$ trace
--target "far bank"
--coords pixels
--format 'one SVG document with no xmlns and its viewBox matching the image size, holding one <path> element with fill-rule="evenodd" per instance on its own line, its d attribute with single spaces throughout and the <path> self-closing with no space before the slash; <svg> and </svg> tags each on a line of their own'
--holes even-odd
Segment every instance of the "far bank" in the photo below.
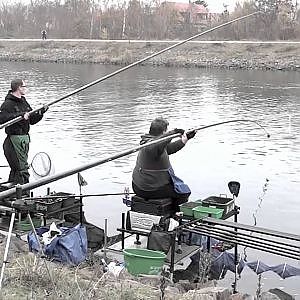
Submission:
<svg viewBox="0 0 300 300">
<path fill-rule="evenodd" d="M 242 42 L 200 41 L 198 42 L 189 42 L 167 51 L 142 63 L 144 65 L 209 68 L 236 69 L 275 70 L 300 71 L 300 53 L 299 42 L 250 42 L 244 41 Z M 135 62 L 175 44 L 180 41 L 137 41 L 77 40 L 8 40 L 0 40 L 0 60 L 5 61 L 52 62 L 55 63 L 86 63 L 107 64 L 126 65 Z"/>
</svg>

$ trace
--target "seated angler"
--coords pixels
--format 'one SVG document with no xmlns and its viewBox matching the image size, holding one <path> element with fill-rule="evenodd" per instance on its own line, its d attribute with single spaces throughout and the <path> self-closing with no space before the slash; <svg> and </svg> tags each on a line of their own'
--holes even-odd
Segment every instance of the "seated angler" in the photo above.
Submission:
<svg viewBox="0 0 300 300">
<path fill-rule="evenodd" d="M 137 196 L 147 199 L 172 198 L 174 208 L 177 212 L 179 209 L 178 205 L 187 202 L 191 192 L 189 188 L 182 180 L 175 176 L 168 156 L 175 153 L 183 148 L 189 139 L 195 137 L 196 131 L 185 132 L 181 129 L 175 129 L 171 131 L 167 131 L 168 125 L 169 125 L 168 121 L 162 118 L 156 118 L 151 124 L 149 134 L 146 134 L 141 137 L 140 145 L 160 138 L 177 133 L 181 133 L 181 137 L 173 141 L 172 137 L 166 140 L 141 149 L 138 154 L 136 165 L 133 172 L 132 181 L 133 190 Z"/>
</svg>

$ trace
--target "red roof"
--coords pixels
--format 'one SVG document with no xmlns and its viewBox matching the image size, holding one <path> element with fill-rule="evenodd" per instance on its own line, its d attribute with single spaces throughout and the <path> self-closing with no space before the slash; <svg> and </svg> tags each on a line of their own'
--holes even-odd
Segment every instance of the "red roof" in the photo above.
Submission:
<svg viewBox="0 0 300 300">
<path fill-rule="evenodd" d="M 164 4 L 172 7 L 180 12 L 185 12 L 190 10 L 191 11 L 196 14 L 206 14 L 209 12 L 207 8 L 202 5 L 200 5 L 192 3 L 187 3 L 173 2 L 169 2 L 165 1 Z"/>
</svg>

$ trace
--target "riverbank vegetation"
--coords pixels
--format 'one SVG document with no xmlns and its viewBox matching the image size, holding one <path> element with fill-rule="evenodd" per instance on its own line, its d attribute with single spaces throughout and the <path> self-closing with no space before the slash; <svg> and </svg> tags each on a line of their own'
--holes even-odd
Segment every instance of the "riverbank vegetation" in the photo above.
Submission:
<svg viewBox="0 0 300 300">
<path fill-rule="evenodd" d="M 196 283 L 189 283 L 187 280 L 176 284 L 161 276 L 156 276 L 136 277 L 129 274 L 125 268 L 118 277 L 113 273 L 109 271 L 106 272 L 99 256 L 91 254 L 85 262 L 75 267 L 71 267 L 57 263 L 52 262 L 46 259 L 28 252 L 28 245 L 23 241 L 17 238 L 13 237 L 10 244 L 10 248 L 8 253 L 9 263 L 6 264 L 2 286 L 0 293 L 0 299 L 10 300 L 17 299 L 65 299 L 75 300 L 83 299 L 132 300 L 136 299 L 155 300 L 159 299 L 166 300 L 211 299 L 234 299 L 229 288 L 221 287 L 216 287 L 216 281 Z M 0 254 L 2 258 L 6 244 L 6 239 L 0 234 Z M 238 294 L 242 298 L 242 294 Z"/>
<path fill-rule="evenodd" d="M 228 13 L 225 5 L 223 13 L 219 14 L 212 12 L 206 2 L 198 0 L 180 8 L 168 2 L 135 0 L 131 0 L 122 2 L 109 0 L 59 0 L 31 0 L 29 4 L 6 1 L 0 8 L 0 38 L 40 38 L 42 29 L 47 31 L 47 38 L 64 38 L 73 39 L 77 38 L 94 39 L 143 39 L 148 40 L 159 39 L 184 39 L 204 30 L 233 19 L 259 10 L 263 12 L 245 20 L 227 26 L 215 32 L 205 35 L 205 39 L 221 39 L 230 40 L 255 39 L 259 40 L 296 39 L 300 37 L 300 15 L 296 0 L 247 0 L 237 5 L 232 13 Z"/>
<path fill-rule="evenodd" d="M 167 2 L 132 0 L 121 4 L 110 0 L 33 0 L 28 4 L 21 3 L 15 4 L 9 2 L 0 6 L 0 38 L 5 38 L 0 43 L 0 60 L 9 61 L 53 62 L 58 63 L 91 63 L 127 65 L 170 46 L 171 42 L 182 40 L 226 22 L 257 11 L 263 12 L 222 27 L 198 38 L 198 43 L 188 43 L 172 50 L 172 55 L 168 51 L 143 63 L 148 65 L 163 66 L 236 69 L 285 70 L 300 71 L 300 50 L 295 40 L 300 38 L 300 13 L 296 0 L 245 0 L 242 5 L 238 3 L 231 14 L 226 10 L 220 14 L 211 13 L 205 1 L 197 0 L 179 8 Z M 24 40 L 33 38 L 40 39 L 42 30 L 46 30 L 45 40 L 38 41 Z M 201 43 L 201 39 L 215 41 L 215 43 Z M 274 43 L 282 40 L 291 42 L 284 44 Z M 239 43 L 226 43 L 229 39 Z M 73 39 L 84 39 L 77 42 Z"/>
<path fill-rule="evenodd" d="M 253 70 L 254 69 L 265 70 L 300 71 L 300 51 L 299 44 L 295 43 L 288 43 L 284 44 L 274 43 L 230 43 L 214 42 L 212 43 L 188 43 L 159 55 L 144 62 L 143 65 L 175 67 L 186 67 Z M 67 63 L 88 63 L 105 64 L 126 65 L 138 61 L 171 45 L 166 42 L 148 42 L 144 41 L 138 42 L 126 41 L 122 42 L 118 41 L 102 41 L 96 40 L 68 41 L 62 40 L 56 41 L 52 40 L 40 41 L 13 41 L 8 40 L 0 42 L 0 60 L 5 61 L 34 62 Z"/>
</svg>

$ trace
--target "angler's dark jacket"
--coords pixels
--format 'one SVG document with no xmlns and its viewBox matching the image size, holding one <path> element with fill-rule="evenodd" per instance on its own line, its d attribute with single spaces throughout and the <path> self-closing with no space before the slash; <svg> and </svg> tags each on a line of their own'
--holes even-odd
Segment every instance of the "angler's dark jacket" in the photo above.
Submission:
<svg viewBox="0 0 300 300">
<path fill-rule="evenodd" d="M 22 116 L 27 112 L 32 111 L 32 109 L 29 104 L 23 96 L 20 98 L 16 97 L 9 91 L 3 103 L 0 108 L 0 123 L 2 124 L 17 117 Z M 9 126 L 5 128 L 6 135 L 25 135 L 29 133 L 30 125 L 35 124 L 41 120 L 44 114 L 39 114 L 39 112 L 35 112 L 30 115 L 29 120 L 22 119 L 22 120 Z"/>
<path fill-rule="evenodd" d="M 136 165 L 133 172 L 132 180 L 135 185 L 140 189 L 146 191 L 151 191 L 156 190 L 170 183 L 171 179 L 168 170 L 171 166 L 169 159 L 169 155 L 174 153 L 182 149 L 185 145 L 180 139 L 173 142 L 171 142 L 171 139 L 154 145 L 144 148 L 140 150 L 137 158 Z M 161 136 L 158 137 L 147 134 L 141 137 L 140 145 L 156 139 L 164 136 Z M 166 134 L 169 135 L 175 132 L 170 132 Z"/>
</svg>

